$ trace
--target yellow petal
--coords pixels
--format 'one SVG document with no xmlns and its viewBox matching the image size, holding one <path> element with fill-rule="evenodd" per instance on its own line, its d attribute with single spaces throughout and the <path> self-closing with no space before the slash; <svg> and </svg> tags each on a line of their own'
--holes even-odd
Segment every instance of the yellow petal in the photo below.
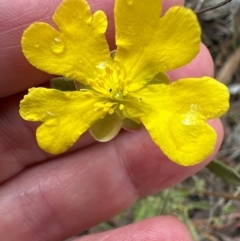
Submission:
<svg viewBox="0 0 240 241">
<path fill-rule="evenodd" d="M 161 0 L 152 0 L 147 2 L 143 0 L 117 0 L 115 7 L 116 36 L 117 48 L 115 60 L 124 63 L 127 70 L 128 75 L 133 81 L 130 89 L 136 90 L 149 81 L 159 72 L 165 72 L 182 66 L 190 62 L 198 53 L 200 45 L 200 29 L 198 21 L 192 10 L 182 7 L 171 7 L 168 11 L 162 18 L 159 17 L 161 12 Z"/>
<path fill-rule="evenodd" d="M 205 120 L 217 118 L 224 114 L 228 110 L 229 106 L 229 92 L 226 86 L 222 84 L 214 79 L 210 77 L 203 77 L 201 78 L 196 78 L 180 79 L 176 81 L 171 84 L 171 88 L 169 88 L 169 94 L 171 97 L 173 103 L 177 106 L 184 112 L 189 110 L 189 106 L 193 110 L 200 112 L 204 115 Z"/>
<path fill-rule="evenodd" d="M 93 77 L 93 68 L 100 63 L 110 59 L 110 54 L 104 34 L 106 30 L 107 24 L 106 16 L 102 11 L 98 11 L 92 16 L 88 3 L 84 0 L 64 0 L 54 14 L 53 18 L 59 29 L 59 31 L 55 29 L 46 23 L 39 22 L 33 24 L 27 29 L 25 31 L 22 38 L 22 48 L 25 56 L 31 64 L 39 69 L 49 73 L 59 75 L 78 80 L 85 83 L 84 79 Z"/>
<path fill-rule="evenodd" d="M 102 112 L 94 112 L 94 103 L 102 100 L 92 95 L 90 99 L 85 93 L 79 91 L 69 92 L 62 92 L 54 89 L 36 88 L 31 88 L 28 93 L 21 102 L 20 107 L 20 114 L 23 119 L 30 121 L 40 121 L 44 123 L 37 129 L 37 140 L 40 147 L 45 151 L 52 154 L 58 154 L 65 151 L 75 143 L 82 133 L 83 133 L 97 120 L 102 117 Z"/>
<path fill-rule="evenodd" d="M 151 136 L 153 140 L 161 149 L 165 155 L 169 157 L 169 159 L 179 164 L 179 165 L 188 166 L 194 165 L 202 161 L 212 153 L 214 149 L 216 141 L 216 134 L 212 128 L 207 124 L 206 124 L 204 119 L 194 113 L 189 112 L 184 114 L 176 113 L 172 113 L 164 111 L 160 112 L 159 110 L 158 113 L 153 114 L 148 117 L 142 118 L 142 121 Z"/>
<path fill-rule="evenodd" d="M 118 134 L 121 129 L 122 125 L 122 121 L 116 113 L 112 113 L 114 114 L 108 114 L 102 119 L 100 119 L 92 125 L 89 129 L 90 134 L 98 141 L 102 142 L 106 142 L 114 138 Z"/>
<path fill-rule="evenodd" d="M 196 164 L 202 161 L 211 154 L 214 148 L 216 140 L 216 135 L 214 131 L 205 121 L 211 118 L 216 118 L 225 113 L 229 106 L 229 96 L 227 88 L 223 85 L 210 77 L 206 77 L 199 79 L 183 79 L 167 85 L 149 85 L 140 91 L 131 93 L 131 101 L 125 103 L 125 113 L 127 118 L 134 118 L 138 117 L 148 131 L 153 140 L 170 159 L 180 165 L 188 166 Z"/>
</svg>

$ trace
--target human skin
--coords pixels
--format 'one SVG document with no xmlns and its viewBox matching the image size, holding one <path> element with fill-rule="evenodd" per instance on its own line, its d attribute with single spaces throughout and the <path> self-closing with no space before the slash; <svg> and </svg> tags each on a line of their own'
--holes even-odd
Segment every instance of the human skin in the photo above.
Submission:
<svg viewBox="0 0 240 241">
<path fill-rule="evenodd" d="M 0 82 L 0 182 L 0 240 L 15 241 L 24 241 L 28 240 L 39 241 L 60 241 L 79 233 L 101 222 L 110 218 L 134 203 L 138 198 L 155 193 L 179 182 L 195 173 L 202 168 L 211 160 L 218 150 L 223 137 L 222 125 L 219 120 L 208 121 L 218 134 L 218 138 L 214 153 L 200 164 L 190 167 L 182 167 L 168 160 L 154 143 L 144 129 L 137 132 L 122 132 L 112 141 L 105 143 L 96 143 L 88 133 L 84 134 L 76 144 L 65 154 L 58 156 L 53 156 L 45 153 L 38 147 L 35 137 L 36 124 L 22 120 L 18 113 L 20 101 L 27 92 L 27 88 L 38 85 L 46 86 L 48 81 L 51 76 L 36 69 L 27 62 L 21 51 L 20 41 L 23 30 L 31 23 L 35 21 L 44 21 L 52 24 L 51 17 L 61 0 L 0 0 L 0 71 L 1 75 Z M 172 241 L 191 241 L 189 232 L 183 223 L 170 216 L 159 216 L 104 233 L 85 236 L 77 239 L 78 241 L 109 240 L 123 241 L 127 240 Z M 169 73 L 172 80 L 187 77 L 213 76 L 213 65 L 212 60 L 206 48 L 202 45 L 201 50 L 197 57 L 188 65 Z M 109 24 L 107 35 L 110 46 L 114 50 L 113 0 L 88 0 L 94 11 L 102 8 L 108 16 Z M 184 1 L 176 0 L 164 0 L 164 11 L 174 5 L 182 5 Z"/>
</svg>

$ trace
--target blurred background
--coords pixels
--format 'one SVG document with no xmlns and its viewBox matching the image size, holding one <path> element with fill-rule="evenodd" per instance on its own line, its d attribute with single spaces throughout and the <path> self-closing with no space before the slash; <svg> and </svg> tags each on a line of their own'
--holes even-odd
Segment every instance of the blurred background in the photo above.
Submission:
<svg viewBox="0 0 240 241">
<path fill-rule="evenodd" d="M 240 0 L 232 0 L 227 4 L 210 11 L 205 12 L 198 15 L 202 28 L 202 40 L 209 49 L 213 58 L 215 65 L 215 76 L 218 80 L 227 85 L 231 94 L 231 107 L 229 111 L 222 119 L 225 131 L 225 138 L 215 164 L 211 165 L 183 182 L 158 194 L 141 199 L 130 208 L 119 215 L 85 232 L 90 233 L 100 232 L 115 228 L 150 217 L 160 215 L 171 215 L 175 216 L 181 220 L 187 225 L 191 232 L 194 240 L 199 241 L 240 241 L 240 136 Z M 223 0 L 186 0 L 186 6 L 197 12 L 223 2 Z M 219 165 L 218 161 L 224 165 Z"/>
</svg>

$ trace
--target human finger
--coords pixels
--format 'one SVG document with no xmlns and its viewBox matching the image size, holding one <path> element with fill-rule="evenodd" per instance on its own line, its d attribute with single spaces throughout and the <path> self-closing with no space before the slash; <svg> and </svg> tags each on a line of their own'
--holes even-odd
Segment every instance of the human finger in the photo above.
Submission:
<svg viewBox="0 0 240 241">
<path fill-rule="evenodd" d="M 0 193 L 0 211 L 1 215 L 0 224 L 0 240 L 37 240 L 62 240 L 110 218 L 131 205 L 140 197 L 155 193 L 165 188 L 175 184 L 198 171 L 211 160 L 219 148 L 223 137 L 223 130 L 217 119 L 210 123 L 218 134 L 218 140 L 213 154 L 200 164 L 189 167 L 182 167 L 170 161 L 153 142 L 144 130 L 134 133 L 124 132 L 110 142 L 92 145 L 79 152 L 73 152 L 44 163 L 31 167 L 1 186 Z"/>
<path fill-rule="evenodd" d="M 186 227 L 183 223 L 176 219 L 172 217 L 168 216 L 163 216 L 144 220 L 140 222 L 129 225 L 113 230 L 106 232 L 84 236 L 75 240 L 76 241 L 97 241 L 101 240 L 108 241 L 124 241 L 128 240 L 137 241 L 146 241 L 144 240 L 153 241 L 192 241 L 191 235 Z"/>
<path fill-rule="evenodd" d="M 214 75 L 214 64 L 211 56 L 209 51 L 205 45 L 201 43 L 200 51 L 198 55 L 187 65 L 177 69 L 168 73 L 172 82 L 179 79 L 192 77 L 196 78 L 204 76 L 208 76 L 213 77 Z"/>
</svg>

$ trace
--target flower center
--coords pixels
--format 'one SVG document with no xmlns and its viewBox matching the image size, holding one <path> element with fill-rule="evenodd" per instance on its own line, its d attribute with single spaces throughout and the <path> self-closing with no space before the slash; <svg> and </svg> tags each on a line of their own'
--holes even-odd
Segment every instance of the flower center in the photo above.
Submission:
<svg viewBox="0 0 240 241">
<path fill-rule="evenodd" d="M 111 62 L 105 62 L 98 65 L 95 74 L 96 78 L 88 80 L 88 83 L 92 90 L 93 90 L 106 99 L 107 100 L 101 103 L 99 102 L 94 105 L 96 111 L 102 110 L 111 114 L 112 114 L 117 107 L 121 112 L 124 108 L 124 102 L 128 101 L 127 97 L 128 91 L 128 85 L 132 82 L 126 75 L 126 71 L 124 65 L 116 61 L 112 60 Z"/>
<path fill-rule="evenodd" d="M 105 62 L 98 65 L 95 72 L 96 78 L 92 79 L 91 78 L 88 82 L 91 88 L 96 91 L 103 94 L 106 98 L 109 98 L 113 100 L 117 100 L 119 101 L 123 99 L 127 94 L 127 87 L 131 81 L 130 79 L 126 77 L 126 71 L 124 65 L 116 61 L 112 60 L 111 62 Z"/>
</svg>

